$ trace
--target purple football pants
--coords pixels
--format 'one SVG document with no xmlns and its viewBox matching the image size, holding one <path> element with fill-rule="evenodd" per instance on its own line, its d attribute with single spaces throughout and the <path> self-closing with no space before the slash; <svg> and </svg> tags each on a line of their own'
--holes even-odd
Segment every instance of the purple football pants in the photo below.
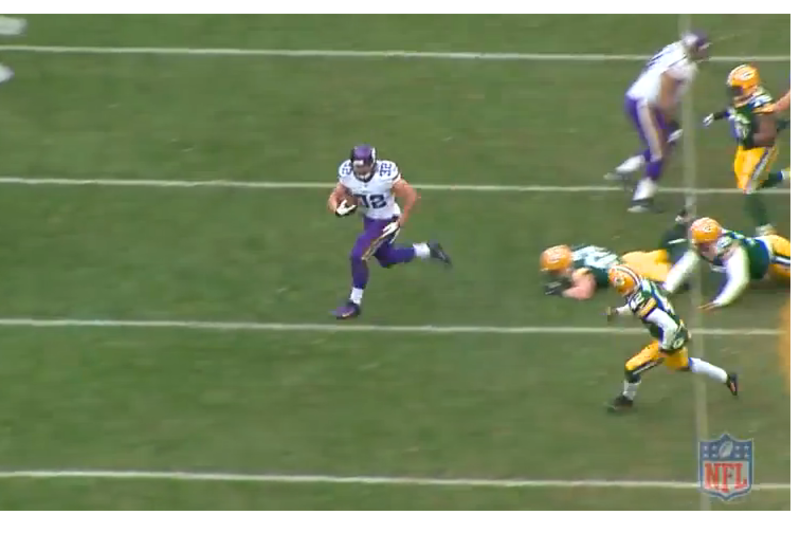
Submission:
<svg viewBox="0 0 800 533">
<path fill-rule="evenodd" d="M 667 122 L 660 110 L 644 101 L 626 96 L 625 101 L 625 112 L 633 124 L 645 148 L 642 154 L 646 162 L 646 176 L 656 181 L 660 178 L 666 158 L 671 150 L 671 146 L 667 141 L 673 130 Z"/>
<path fill-rule="evenodd" d="M 382 233 L 386 225 L 397 220 L 398 216 L 391 219 L 373 219 L 363 216 L 363 231 L 354 244 L 350 256 L 353 287 L 359 289 L 364 289 L 368 283 L 369 273 L 367 262 L 370 257 L 374 257 L 382 267 L 387 268 L 400 263 L 407 263 L 415 259 L 415 250 L 412 246 L 395 247 L 394 243 L 399 231 L 382 238 Z"/>
</svg>

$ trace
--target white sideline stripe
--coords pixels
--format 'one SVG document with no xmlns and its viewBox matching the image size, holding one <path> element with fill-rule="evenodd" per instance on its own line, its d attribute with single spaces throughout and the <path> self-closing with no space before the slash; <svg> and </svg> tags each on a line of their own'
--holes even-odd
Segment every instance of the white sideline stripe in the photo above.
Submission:
<svg viewBox="0 0 800 533">
<path fill-rule="evenodd" d="M 327 50 L 211 48 L 75 46 L 74 46 L 2 45 L 0 51 L 60 54 L 131 55 L 215 56 L 231 56 L 337 58 L 392 58 L 496 61 L 564 61 L 587 62 L 631 61 L 645 61 L 651 59 L 652 55 L 626 54 L 504 53 L 385 50 L 364 51 L 346 50 Z M 712 56 L 709 61 L 722 63 L 757 62 L 788 62 L 791 57 L 787 55 L 771 55 L 767 56 Z"/>
<path fill-rule="evenodd" d="M 643 334 L 641 328 L 527 326 L 517 327 L 474 326 L 400 325 L 297 323 L 241 322 L 191 321 L 165 320 L 49 319 L 21 318 L 0 318 L 0 327 L 65 328 L 149 328 L 230 331 L 286 331 L 309 332 L 361 332 L 455 334 L 469 333 L 482 334 L 592 334 L 605 335 L 609 334 L 624 335 Z M 705 329 L 692 330 L 692 334 L 715 336 L 774 336 L 781 332 L 777 329 Z"/>
<path fill-rule="evenodd" d="M 95 186 L 128 187 L 179 188 L 231 188 L 254 189 L 332 189 L 335 184 L 335 179 L 328 182 L 274 182 L 270 181 L 186 180 L 118 179 L 101 178 L 95 179 L 63 178 L 32 178 L 12 176 L 0 176 L 0 185 L 59 186 Z M 443 191 L 498 192 L 527 192 L 558 193 L 605 192 L 622 191 L 622 187 L 608 186 L 578 185 L 574 186 L 544 185 L 427 184 L 421 183 L 414 183 L 414 187 L 420 190 Z M 694 190 L 698 194 L 743 194 L 737 188 L 708 188 Z M 786 195 L 790 194 L 790 188 L 764 189 L 758 194 L 771 194 Z M 663 193 L 685 194 L 686 188 L 665 187 L 658 190 Z"/>
<path fill-rule="evenodd" d="M 605 488 L 698 489 L 698 482 L 670 481 L 606 480 L 566 480 L 438 478 L 354 476 L 311 475 L 253 474 L 221 473 L 214 472 L 152 471 L 57 470 L 53 471 L 39 470 L 11 471 L 0 472 L 0 479 L 53 479 L 62 478 L 164 480 L 222 482 L 237 482 L 313 484 L 378 485 L 396 485 L 442 487 L 530 488 Z M 790 483 L 761 483 L 753 485 L 753 490 L 790 490 Z"/>
</svg>

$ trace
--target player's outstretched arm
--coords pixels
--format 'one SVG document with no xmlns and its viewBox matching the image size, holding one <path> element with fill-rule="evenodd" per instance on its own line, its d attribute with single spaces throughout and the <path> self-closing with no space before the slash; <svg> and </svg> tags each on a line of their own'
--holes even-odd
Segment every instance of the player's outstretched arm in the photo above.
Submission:
<svg viewBox="0 0 800 533">
<path fill-rule="evenodd" d="M 712 302 L 712 307 L 721 307 L 729 305 L 739 297 L 748 285 L 750 280 L 749 271 L 749 261 L 746 252 L 742 246 L 736 246 L 724 261 L 727 278 L 725 286 L 716 298 Z"/>
<path fill-rule="evenodd" d="M 790 110 L 790 91 L 787 91 L 785 95 L 775 104 L 774 108 L 775 112 L 782 112 Z"/>
<path fill-rule="evenodd" d="M 666 279 L 663 285 L 663 289 L 669 294 L 674 293 L 677 288 L 682 286 L 687 277 L 694 271 L 699 261 L 699 257 L 694 249 L 689 248 L 672 268 L 668 274 Z"/>
<path fill-rule="evenodd" d="M 706 128 L 711 125 L 716 121 L 728 118 L 729 114 L 728 109 L 723 110 L 719 111 L 706 115 L 703 120 L 703 124 Z"/>
</svg>

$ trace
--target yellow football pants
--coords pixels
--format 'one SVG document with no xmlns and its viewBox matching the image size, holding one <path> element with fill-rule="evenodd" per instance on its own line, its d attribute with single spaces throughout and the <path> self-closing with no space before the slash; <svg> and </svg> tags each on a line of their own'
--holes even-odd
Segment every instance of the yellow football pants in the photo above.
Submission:
<svg viewBox="0 0 800 533">
<path fill-rule="evenodd" d="M 668 367 L 674 370 L 687 370 L 689 367 L 689 360 L 688 349 L 685 347 L 674 353 L 668 355 L 660 352 L 658 341 L 654 341 L 649 344 L 637 354 L 628 360 L 625 365 L 626 374 L 634 376 L 638 376 L 646 371 L 663 363 Z"/>
<path fill-rule="evenodd" d="M 736 153 L 733 166 L 734 173 L 737 181 L 737 187 L 743 191 L 748 190 L 749 187 L 756 188 L 760 180 L 768 174 L 777 158 L 778 154 L 778 146 L 752 148 L 747 150 L 739 146 Z"/>
<path fill-rule="evenodd" d="M 768 272 L 771 278 L 783 281 L 790 281 L 790 241 L 778 235 L 770 235 L 762 238 L 767 243 L 770 248 L 772 260 Z"/>
<path fill-rule="evenodd" d="M 644 278 L 653 281 L 661 283 L 665 281 L 672 266 L 669 261 L 669 257 L 666 250 L 663 249 L 647 252 L 636 251 L 625 254 L 621 258 L 622 263 L 629 267 L 635 272 Z"/>
</svg>

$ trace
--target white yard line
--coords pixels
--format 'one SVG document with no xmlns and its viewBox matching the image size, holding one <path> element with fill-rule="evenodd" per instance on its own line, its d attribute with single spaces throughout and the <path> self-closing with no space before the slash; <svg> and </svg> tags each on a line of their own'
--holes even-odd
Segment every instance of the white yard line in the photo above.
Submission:
<svg viewBox="0 0 800 533">
<path fill-rule="evenodd" d="M 694 87 L 690 85 L 684 96 L 681 108 L 681 121 L 684 133 L 683 146 L 683 164 L 684 184 L 687 190 L 685 203 L 691 215 L 696 216 L 697 193 L 697 171 L 696 134 L 694 104 Z M 695 413 L 696 440 L 708 440 L 708 405 L 706 391 L 705 376 L 693 376 Z M 703 298 L 701 287 L 701 277 L 697 272 L 694 277 L 690 292 L 691 306 L 690 319 L 692 324 L 696 324 L 702 330 L 703 322 L 703 313 L 698 310 Z M 678 36 L 683 35 L 691 31 L 691 14 L 679 14 L 678 19 Z M 694 356 L 705 360 L 704 342 L 702 336 L 697 339 L 692 348 Z M 700 510 L 711 510 L 710 496 L 702 490 L 699 494 L 699 504 Z"/>
<path fill-rule="evenodd" d="M 212 56 L 281 57 L 304 58 L 389 58 L 498 61 L 541 61 L 564 62 L 610 62 L 615 61 L 626 62 L 637 62 L 649 60 L 653 55 L 629 54 L 558 53 L 507 53 L 381 50 L 366 51 L 344 50 L 318 50 L 215 48 L 139 47 L 69 46 L 8 45 L 1 45 L 0 52 L 11 52 L 62 54 L 127 55 Z M 709 61 L 724 63 L 737 63 L 751 61 L 759 63 L 772 62 L 789 62 L 790 55 L 770 55 L 768 56 L 712 56 Z"/>
<path fill-rule="evenodd" d="M 120 179 L 104 178 L 77 178 L 0 176 L 0 185 L 51 186 L 90 186 L 113 187 L 178 188 L 284 189 L 331 189 L 335 183 L 333 179 L 328 182 L 267 181 L 187 180 Z M 535 185 L 469 184 L 427 184 L 414 182 L 415 189 L 435 191 L 492 192 L 570 193 L 603 192 L 623 191 L 620 187 L 596 185 Z M 732 188 L 703 188 L 694 190 L 695 194 L 712 195 L 721 194 L 742 195 L 738 189 Z M 659 189 L 659 193 L 684 194 L 689 190 L 683 187 L 666 187 Z M 760 190 L 759 194 L 789 195 L 791 190 L 786 188 Z"/>
<path fill-rule="evenodd" d="M 188 481 L 308 484 L 381 485 L 448 487 L 521 488 L 620 488 L 643 489 L 698 489 L 698 482 L 655 480 L 651 481 L 629 480 L 603 480 L 484 479 L 452 478 L 397 477 L 267 474 L 245 474 L 220 472 L 150 471 L 64 470 L 32 470 L 28 471 L 0 471 L 0 479 L 49 479 L 68 478 L 142 480 L 165 480 Z M 761 483 L 753 485 L 753 490 L 790 490 L 790 483 Z"/>
<path fill-rule="evenodd" d="M 494 326 L 444 325 L 395 325 L 321 323 L 232 322 L 209 321 L 76 319 L 0 318 L 0 327 L 57 328 L 110 328 L 175 329 L 226 331 L 329 332 L 333 333 L 356 332 L 441 334 L 486 334 L 515 335 L 550 334 L 587 335 L 643 335 L 642 328 L 531 326 L 509 327 Z M 740 329 L 706 328 L 692 330 L 693 335 L 726 336 L 774 336 L 780 334 L 780 329 Z"/>
</svg>

